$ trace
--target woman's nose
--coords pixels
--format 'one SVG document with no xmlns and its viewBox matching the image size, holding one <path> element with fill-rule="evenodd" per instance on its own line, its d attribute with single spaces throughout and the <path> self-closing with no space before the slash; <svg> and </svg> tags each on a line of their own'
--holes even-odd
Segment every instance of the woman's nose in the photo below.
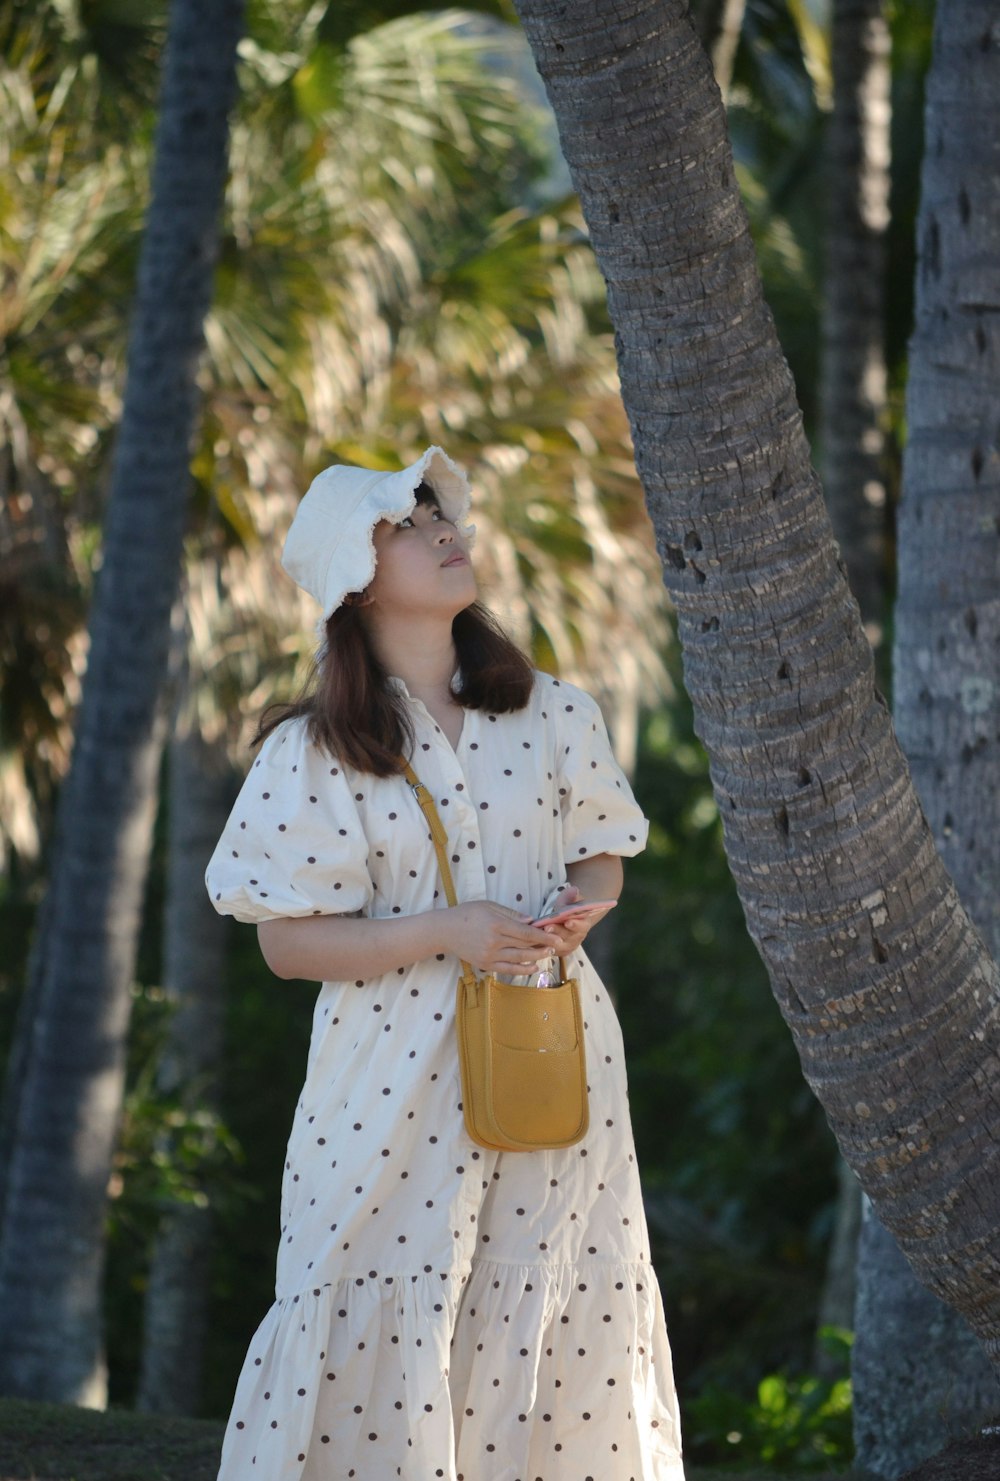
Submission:
<svg viewBox="0 0 1000 1481">
<path fill-rule="evenodd" d="M 455 537 L 454 529 L 449 525 L 442 522 L 435 524 L 435 538 L 438 543 L 452 543 Z"/>
</svg>

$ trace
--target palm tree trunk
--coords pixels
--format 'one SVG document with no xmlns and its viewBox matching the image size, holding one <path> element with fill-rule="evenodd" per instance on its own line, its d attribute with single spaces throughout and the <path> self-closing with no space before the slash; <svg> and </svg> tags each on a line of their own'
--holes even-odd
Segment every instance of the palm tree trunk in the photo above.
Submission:
<svg viewBox="0 0 1000 1481">
<path fill-rule="evenodd" d="M 938 7 L 932 64 L 927 90 L 914 333 L 910 345 L 907 408 L 908 437 L 899 520 L 899 588 L 895 624 L 895 712 L 899 735 L 940 853 L 993 958 L 1000 956 L 1000 904 L 995 886 L 1000 868 L 1000 759 L 996 746 L 995 702 L 1000 615 L 996 604 L 997 496 L 996 408 L 1000 400 L 1000 341 L 995 326 L 1000 300 L 1000 266 L 995 255 L 1000 213 L 995 160 L 1000 146 L 1000 70 L 995 38 L 975 0 L 950 0 Z M 898 1476 L 1000 1407 L 1000 1388 L 965 1323 L 914 1283 L 885 1232 L 873 1218 L 865 1225 L 855 1354 L 855 1436 L 858 1462 L 881 1476 Z M 920 1383 L 912 1382 L 919 1354 Z"/>
<path fill-rule="evenodd" d="M 124 1054 L 137 935 L 155 806 L 161 731 L 155 720 L 166 664 L 170 610 L 177 587 L 197 395 L 195 377 L 211 291 L 226 164 L 229 108 L 235 92 L 235 53 L 242 22 L 242 0 L 204 6 L 196 0 L 173 0 L 166 57 L 151 203 L 141 257 L 125 404 L 114 464 L 101 571 L 92 615 L 90 655 L 71 771 L 60 799 L 44 938 L 37 953 L 38 993 L 4 1196 L 0 1273 L 0 1391 L 24 1396 L 96 1404 L 103 1402 L 100 1321 L 106 1191 L 121 1108 Z"/>
<path fill-rule="evenodd" d="M 762 294 L 745 214 L 736 185 L 720 99 L 684 0 L 630 0 L 596 16 L 590 0 L 517 0 L 551 102 L 608 291 L 637 462 L 679 622 L 686 676 L 725 827 L 726 848 L 748 923 L 798 1048 L 806 1076 L 821 1101 L 847 1160 L 921 1279 L 965 1313 L 995 1360 L 1000 1358 L 1000 1156 L 989 1095 L 1000 1055 L 1000 974 L 964 911 L 937 853 L 873 674 L 872 656 L 838 556 L 785 363 Z M 1000 49 L 980 56 L 996 72 Z"/>
<path fill-rule="evenodd" d="M 824 485 L 834 530 L 870 637 L 876 643 L 885 625 L 885 530 L 886 502 L 883 423 L 886 411 L 886 370 L 884 346 L 885 238 L 889 217 L 890 103 L 890 41 L 883 0 L 834 0 L 832 36 L 834 104 L 827 128 L 827 219 L 820 428 Z"/>
<path fill-rule="evenodd" d="M 167 1043 L 157 1078 L 160 1091 L 189 1107 L 215 1109 L 215 1090 L 222 1048 L 225 924 L 214 912 L 203 888 L 204 868 L 233 804 L 230 766 L 224 742 L 206 743 L 189 711 L 172 738 L 169 749 L 169 819 L 163 986 L 173 1011 Z M 208 1204 L 174 1203 L 164 1209 L 153 1250 L 146 1296 L 142 1367 L 136 1407 L 153 1413 L 196 1414 L 200 1395 L 208 1296 L 211 1213 Z"/>
<path fill-rule="evenodd" d="M 997 601 L 997 564 L 1000 547 L 997 501 L 1000 479 L 997 409 L 1000 404 L 1000 263 L 996 247 L 1000 232 L 1000 34 L 975 0 L 947 0 L 938 7 L 932 68 L 928 78 L 914 332 L 910 341 L 906 447 L 899 521 L 899 577 L 894 656 L 894 692 L 898 729 L 936 844 L 993 956 L 1000 956 L 1000 753 L 997 746 L 996 706 L 1000 681 L 1000 608 Z"/>
</svg>

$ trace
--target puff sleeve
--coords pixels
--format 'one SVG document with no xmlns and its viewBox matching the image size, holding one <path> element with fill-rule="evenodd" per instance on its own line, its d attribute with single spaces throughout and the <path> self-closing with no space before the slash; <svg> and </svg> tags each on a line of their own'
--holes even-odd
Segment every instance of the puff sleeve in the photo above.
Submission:
<svg viewBox="0 0 1000 1481">
<path fill-rule="evenodd" d="M 557 741 L 556 765 L 562 822 L 564 856 L 566 865 L 602 853 L 633 857 L 645 847 L 649 825 L 637 803 L 628 782 L 613 754 L 604 720 L 597 702 L 588 693 L 562 680 L 553 688 Z"/>
<path fill-rule="evenodd" d="M 365 910 L 374 895 L 367 863 L 368 846 L 349 781 L 341 767 L 308 739 L 306 720 L 292 719 L 277 727 L 265 740 L 249 772 L 206 871 L 206 887 L 215 910 L 251 924 L 278 917 L 352 913 Z"/>
</svg>

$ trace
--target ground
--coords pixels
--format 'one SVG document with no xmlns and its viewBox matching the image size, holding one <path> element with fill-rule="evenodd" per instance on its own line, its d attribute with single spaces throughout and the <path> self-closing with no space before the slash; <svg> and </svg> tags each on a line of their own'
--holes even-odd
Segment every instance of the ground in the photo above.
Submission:
<svg viewBox="0 0 1000 1481">
<path fill-rule="evenodd" d="M 1000 1481 L 1000 1428 L 994 1426 L 995 1432 L 977 1439 L 954 1442 L 943 1451 L 907 1474 L 901 1481 Z"/>
<path fill-rule="evenodd" d="M 96 1411 L 0 1398 L 0 1481 L 215 1481 L 223 1428 L 220 1422 L 157 1417 L 124 1410 Z M 902 1481 L 1000 1481 L 1000 1429 L 975 1441 L 960 1441 L 907 1475 Z M 719 1470 L 692 1467 L 689 1481 L 784 1481 L 788 1479 L 764 1470 Z M 864 1481 L 858 1473 L 824 1476 L 810 1471 L 808 1481 Z"/>
<path fill-rule="evenodd" d="M 0 1481 L 215 1481 L 223 1428 L 219 1422 L 165 1418 L 116 1409 L 104 1413 L 66 1407 L 0 1398 Z M 693 1468 L 689 1481 L 733 1481 L 734 1472 Z M 783 1481 L 768 1471 L 739 1471 L 740 1481 Z M 808 1481 L 852 1481 L 843 1474 L 826 1477 L 811 1471 Z M 919 1481 L 947 1481 L 944 1474 L 924 1477 Z M 961 1481 L 973 1481 L 972 1474 L 962 1474 Z"/>
</svg>

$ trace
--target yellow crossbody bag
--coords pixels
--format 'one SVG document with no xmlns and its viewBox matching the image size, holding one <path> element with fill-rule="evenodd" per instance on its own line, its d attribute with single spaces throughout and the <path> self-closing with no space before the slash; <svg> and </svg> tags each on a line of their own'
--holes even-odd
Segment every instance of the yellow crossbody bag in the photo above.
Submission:
<svg viewBox="0 0 1000 1481">
<path fill-rule="evenodd" d="M 563 959 L 559 957 L 560 982 L 549 988 L 504 983 L 491 974 L 478 975 L 471 965 L 462 960 L 456 1000 L 456 1022 L 464 1120 L 469 1137 L 479 1145 L 494 1150 L 527 1151 L 569 1147 L 585 1137 L 589 1123 L 584 1034 L 577 979 L 565 979 Z M 447 854 L 447 838 L 431 796 L 408 763 L 404 763 L 405 774 L 428 822 L 449 906 L 457 902 Z"/>
</svg>

